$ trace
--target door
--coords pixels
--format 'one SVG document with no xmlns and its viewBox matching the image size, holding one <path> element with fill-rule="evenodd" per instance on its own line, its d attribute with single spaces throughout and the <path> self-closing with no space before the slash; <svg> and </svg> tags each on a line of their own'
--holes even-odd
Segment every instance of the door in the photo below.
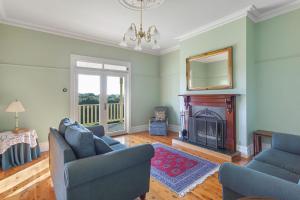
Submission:
<svg viewBox="0 0 300 200">
<path fill-rule="evenodd" d="M 90 126 L 99 124 L 103 124 L 104 118 L 101 114 L 104 106 L 103 97 L 102 99 L 103 93 L 101 89 L 102 85 L 101 81 L 103 78 L 98 71 L 92 70 L 79 70 L 76 74 L 76 106 L 75 110 L 76 112 L 75 116 L 75 120 L 82 124 L 86 126 Z"/>
<path fill-rule="evenodd" d="M 83 69 L 79 68 L 75 70 L 75 119 L 75 120 L 86 126 L 90 126 L 100 124 L 104 126 L 107 135 L 114 135 L 125 134 L 127 131 L 128 123 L 127 110 L 128 108 L 127 73 L 109 71 L 94 69 Z"/>
<path fill-rule="evenodd" d="M 105 123 L 107 131 L 110 135 L 122 134 L 126 133 L 126 114 L 127 110 L 126 101 L 126 90 L 127 86 L 126 75 L 121 73 L 105 73 L 105 75 L 103 81 L 105 81 L 104 85 L 105 89 L 105 96 L 104 100 L 105 106 L 104 105 L 105 113 Z"/>
</svg>

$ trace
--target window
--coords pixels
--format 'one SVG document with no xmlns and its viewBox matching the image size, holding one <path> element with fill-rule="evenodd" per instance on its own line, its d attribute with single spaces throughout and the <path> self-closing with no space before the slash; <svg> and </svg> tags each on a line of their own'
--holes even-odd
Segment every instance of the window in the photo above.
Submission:
<svg viewBox="0 0 300 200">
<path fill-rule="evenodd" d="M 103 68 L 103 64 L 90 62 L 82 61 L 77 61 L 76 64 L 77 67 L 90 68 L 102 69 Z"/>
<path fill-rule="evenodd" d="M 115 65 L 108 64 L 104 64 L 104 69 L 111 70 L 122 71 L 126 71 L 129 69 L 125 66 Z"/>
<path fill-rule="evenodd" d="M 76 66 L 79 67 L 85 68 L 102 69 L 108 70 L 121 71 L 128 71 L 128 67 L 126 66 L 119 65 L 107 64 L 98 63 L 83 61 L 76 61 Z"/>
</svg>

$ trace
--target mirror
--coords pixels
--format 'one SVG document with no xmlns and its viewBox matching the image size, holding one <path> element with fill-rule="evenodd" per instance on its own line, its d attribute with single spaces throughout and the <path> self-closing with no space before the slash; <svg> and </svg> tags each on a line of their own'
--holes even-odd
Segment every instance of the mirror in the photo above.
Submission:
<svg viewBox="0 0 300 200">
<path fill-rule="evenodd" d="M 227 48 L 218 50 L 198 55 L 190 57 L 186 59 L 186 64 L 187 86 L 187 90 L 204 90 L 225 89 L 231 89 L 233 86 L 232 81 L 233 83 L 232 72 L 233 68 L 232 59 L 232 46 Z"/>
</svg>

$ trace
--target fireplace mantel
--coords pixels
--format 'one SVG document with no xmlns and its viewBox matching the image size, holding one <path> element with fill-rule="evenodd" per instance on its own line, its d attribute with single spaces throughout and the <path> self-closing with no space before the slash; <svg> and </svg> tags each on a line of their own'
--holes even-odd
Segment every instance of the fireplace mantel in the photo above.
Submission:
<svg viewBox="0 0 300 200">
<path fill-rule="evenodd" d="M 225 142 L 225 149 L 234 152 L 236 151 L 236 134 L 235 103 L 235 99 L 238 94 L 185 94 L 183 95 L 178 95 L 183 97 L 184 99 L 184 105 L 189 117 L 192 116 L 192 106 L 203 106 L 224 107 L 226 110 L 226 128 L 227 134 Z M 186 118 L 185 123 L 185 127 L 188 131 L 188 123 Z"/>
</svg>

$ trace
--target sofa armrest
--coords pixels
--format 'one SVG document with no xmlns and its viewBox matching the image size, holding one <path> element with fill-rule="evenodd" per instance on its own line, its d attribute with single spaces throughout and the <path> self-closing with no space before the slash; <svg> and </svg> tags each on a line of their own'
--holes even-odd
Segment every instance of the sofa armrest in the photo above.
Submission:
<svg viewBox="0 0 300 200">
<path fill-rule="evenodd" d="M 67 163 L 64 170 L 65 183 L 67 188 L 72 188 L 77 186 L 100 178 L 109 174 L 116 173 L 129 168 L 151 160 L 154 155 L 154 148 L 149 144 L 146 144 L 137 146 L 116 151 L 111 152 L 101 155 L 94 156 L 82 159 Z"/>
<path fill-rule="evenodd" d="M 287 134 L 279 133 L 273 133 L 272 136 L 272 148 L 273 148 L 287 152 L 296 154 L 300 155 L 300 136 L 296 135 Z"/>
<path fill-rule="evenodd" d="M 300 185 L 266 174 L 244 167 L 234 165 L 230 163 L 224 163 L 220 168 L 219 179 L 224 188 L 226 188 L 239 194 L 242 196 L 254 196 L 269 197 L 282 200 L 299 200 L 300 194 Z"/>
<path fill-rule="evenodd" d="M 105 135 L 105 131 L 103 126 L 101 125 L 93 125 L 95 126 L 91 126 L 85 127 L 88 129 L 95 135 L 98 137 L 101 137 Z"/>
</svg>

